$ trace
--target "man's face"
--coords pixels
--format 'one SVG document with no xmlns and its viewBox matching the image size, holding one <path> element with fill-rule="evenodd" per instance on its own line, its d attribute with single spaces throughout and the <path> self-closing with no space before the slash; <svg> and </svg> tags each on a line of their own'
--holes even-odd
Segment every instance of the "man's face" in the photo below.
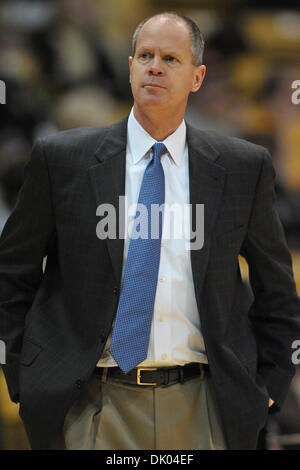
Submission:
<svg viewBox="0 0 300 470">
<path fill-rule="evenodd" d="M 130 78 L 135 107 L 145 112 L 150 108 L 158 110 L 168 110 L 171 116 L 175 113 L 184 114 L 189 93 L 197 91 L 200 87 L 205 75 L 205 65 L 197 67 L 192 64 L 192 56 L 190 48 L 190 38 L 188 28 L 184 22 L 164 17 L 155 17 L 147 22 L 142 28 L 137 39 L 135 55 L 129 58 Z"/>
</svg>

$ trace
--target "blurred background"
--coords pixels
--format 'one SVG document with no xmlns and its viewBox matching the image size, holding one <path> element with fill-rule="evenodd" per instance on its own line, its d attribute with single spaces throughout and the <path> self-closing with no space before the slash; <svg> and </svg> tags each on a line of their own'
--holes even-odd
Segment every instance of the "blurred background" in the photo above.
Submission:
<svg viewBox="0 0 300 470">
<path fill-rule="evenodd" d="M 292 255 L 297 288 L 300 294 L 300 105 L 292 103 L 293 82 L 300 79 L 300 4 L 287 0 L 279 2 L 230 0 L 46 0 L 2 0 L 0 6 L 0 79 L 6 83 L 6 104 L 0 105 L 0 233 L 15 203 L 22 180 L 24 166 L 29 157 L 32 145 L 36 138 L 73 127 L 107 125 L 124 117 L 131 110 L 132 100 L 128 76 L 128 61 L 134 29 L 144 17 L 157 12 L 173 10 L 191 17 L 200 26 L 206 41 L 204 60 L 208 70 L 200 92 L 191 95 L 186 120 L 196 127 L 216 130 L 224 134 L 237 136 L 265 146 L 271 152 L 277 174 L 276 188 L 278 209 Z M 300 373 L 297 373 L 282 411 L 270 417 L 267 427 L 261 434 L 258 449 L 300 449 Z M 29 449 L 24 429 L 18 414 L 18 405 L 10 403 L 3 375 L 0 369 L 0 449 Z M 241 257 L 240 262 L 243 275 L 247 282 L 247 265 Z"/>
</svg>

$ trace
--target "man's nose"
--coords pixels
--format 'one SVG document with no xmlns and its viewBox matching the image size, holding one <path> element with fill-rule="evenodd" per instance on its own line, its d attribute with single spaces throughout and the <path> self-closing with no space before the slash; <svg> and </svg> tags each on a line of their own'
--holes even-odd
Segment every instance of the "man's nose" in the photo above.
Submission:
<svg viewBox="0 0 300 470">
<path fill-rule="evenodd" d="M 160 58 L 155 56 L 151 62 L 149 69 L 149 74 L 152 75 L 163 75 L 164 73 L 163 64 Z"/>
</svg>

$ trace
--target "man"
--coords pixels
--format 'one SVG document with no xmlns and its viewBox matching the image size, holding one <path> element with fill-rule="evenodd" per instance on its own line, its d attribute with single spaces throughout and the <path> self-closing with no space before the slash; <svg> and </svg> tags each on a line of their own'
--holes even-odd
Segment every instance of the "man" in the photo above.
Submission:
<svg viewBox="0 0 300 470">
<path fill-rule="evenodd" d="M 244 141 L 194 129 L 183 121 L 189 93 L 199 90 L 205 75 L 205 67 L 202 63 L 203 41 L 197 26 L 188 19 L 171 12 L 152 16 L 137 27 L 133 40 L 133 56 L 129 58 L 130 76 L 134 105 L 129 117 L 113 126 L 70 130 L 38 141 L 34 147 L 16 207 L 5 227 L 0 243 L 1 335 L 7 346 L 7 364 L 3 367 L 11 398 L 20 404 L 20 411 L 32 448 L 104 449 L 255 449 L 259 432 L 266 422 L 269 406 L 275 411 L 280 408 L 294 373 L 291 357 L 292 341 L 300 337 L 299 320 L 300 306 L 293 279 L 290 257 L 278 217 L 273 207 L 273 187 L 274 173 L 268 152 L 262 147 Z M 197 248 L 183 238 L 168 237 L 159 213 L 155 236 L 133 237 L 138 225 L 131 227 L 131 237 L 103 237 L 96 228 L 103 206 L 118 209 L 118 233 L 124 234 L 124 227 L 132 221 L 119 207 L 119 196 L 126 195 L 128 206 L 138 203 L 143 207 L 192 204 L 190 228 L 197 226 L 197 207 L 204 207 L 204 244 Z M 248 303 L 238 264 L 239 253 L 248 260 L 254 303 Z M 48 255 L 44 274 L 41 262 Z"/>
</svg>

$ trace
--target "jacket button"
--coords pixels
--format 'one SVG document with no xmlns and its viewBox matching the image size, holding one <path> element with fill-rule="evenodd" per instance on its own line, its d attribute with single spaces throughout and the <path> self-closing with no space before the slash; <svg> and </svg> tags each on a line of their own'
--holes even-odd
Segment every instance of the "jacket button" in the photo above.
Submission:
<svg viewBox="0 0 300 470">
<path fill-rule="evenodd" d="M 116 287 L 114 287 L 113 292 L 115 295 L 118 295 L 118 288 Z"/>
<path fill-rule="evenodd" d="M 80 389 L 82 385 L 82 380 L 79 378 L 78 378 L 75 383 L 78 389 L 79 388 Z"/>
<path fill-rule="evenodd" d="M 100 342 L 103 343 L 105 342 L 106 336 L 102 334 L 101 336 L 100 334 Z"/>
</svg>

